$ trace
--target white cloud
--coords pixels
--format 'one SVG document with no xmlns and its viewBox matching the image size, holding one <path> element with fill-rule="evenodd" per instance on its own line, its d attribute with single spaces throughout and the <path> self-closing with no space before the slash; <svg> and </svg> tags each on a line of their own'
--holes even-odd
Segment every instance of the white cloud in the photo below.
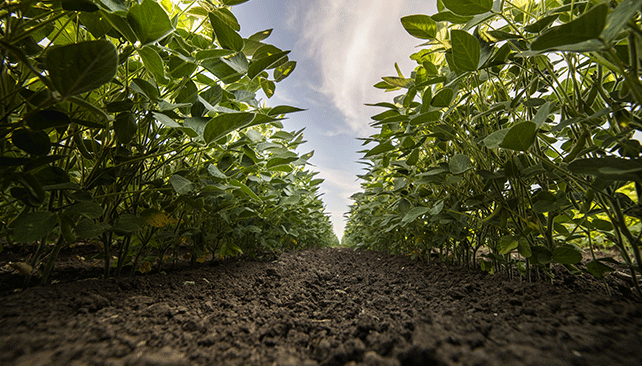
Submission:
<svg viewBox="0 0 642 366">
<path fill-rule="evenodd" d="M 405 74 L 409 74 L 415 66 L 414 62 L 408 59 L 409 55 L 415 51 L 415 46 L 421 42 L 407 34 L 401 25 L 400 17 L 412 13 L 426 13 L 430 11 L 424 1 L 408 0 L 399 1 L 379 0 L 328 0 L 324 1 L 297 2 L 288 20 L 288 25 L 302 31 L 300 42 L 304 43 L 308 51 L 308 57 L 319 64 L 319 85 L 308 86 L 324 94 L 341 113 L 347 126 L 354 133 L 364 136 L 370 135 L 374 131 L 369 128 L 370 116 L 376 114 L 377 110 L 363 104 L 389 100 L 392 96 L 372 87 L 382 76 L 395 75 L 394 63 L 399 62 Z"/>
<path fill-rule="evenodd" d="M 314 170 L 319 172 L 318 177 L 325 180 L 321 187 L 320 191 L 325 194 L 323 199 L 327 207 L 327 211 L 331 216 L 331 220 L 336 234 L 340 241 L 345 225 L 345 221 L 343 214 L 348 210 L 347 206 L 351 203 L 349 197 L 360 190 L 360 184 L 353 173 L 344 171 L 320 166 L 316 166 Z"/>
</svg>

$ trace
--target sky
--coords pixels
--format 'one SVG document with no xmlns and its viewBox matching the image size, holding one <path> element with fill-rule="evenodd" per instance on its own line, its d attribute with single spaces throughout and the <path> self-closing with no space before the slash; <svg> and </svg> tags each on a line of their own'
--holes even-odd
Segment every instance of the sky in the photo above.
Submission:
<svg viewBox="0 0 642 366">
<path fill-rule="evenodd" d="M 246 38 L 257 32 L 272 28 L 272 34 L 265 42 L 285 50 L 291 50 L 290 59 L 298 62 L 293 74 L 277 85 L 275 95 L 270 99 L 258 94 L 270 107 L 284 104 L 306 109 L 306 111 L 288 115 L 283 128 L 288 131 L 305 128 L 304 137 L 308 142 L 299 148 L 302 154 L 314 149 L 310 170 L 319 172 L 318 178 L 326 179 L 320 189 L 337 237 L 341 240 L 345 225 L 344 215 L 352 202 L 349 197 L 361 190 L 357 175 L 364 173 L 363 164 L 357 163 L 362 156 L 356 152 L 364 149 L 358 137 L 367 137 L 377 131 L 369 127 L 371 116 L 381 112 L 381 108 L 365 106 L 365 103 L 390 102 L 395 95 L 372 87 L 384 76 L 396 76 L 394 65 L 396 61 L 406 77 L 417 65 L 409 57 L 422 42 L 408 34 L 401 25 L 400 18 L 407 15 L 436 13 L 436 1 L 412 0 L 252 0 L 231 8 L 241 26 L 241 35 Z"/>
</svg>

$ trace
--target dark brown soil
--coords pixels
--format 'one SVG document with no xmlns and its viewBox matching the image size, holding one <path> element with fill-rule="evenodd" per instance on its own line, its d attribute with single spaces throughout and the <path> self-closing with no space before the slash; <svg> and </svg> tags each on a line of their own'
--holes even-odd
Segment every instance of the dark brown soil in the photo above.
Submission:
<svg viewBox="0 0 642 366">
<path fill-rule="evenodd" d="M 609 297 L 599 284 L 587 277 L 569 277 L 557 284 L 511 281 L 476 271 L 423 263 L 381 253 L 346 249 L 322 249 L 282 254 L 276 261 L 223 263 L 164 274 L 102 280 L 95 279 L 63 283 L 0 295 L 0 365 L 292 365 L 642 365 L 642 305 L 619 295 Z"/>
</svg>

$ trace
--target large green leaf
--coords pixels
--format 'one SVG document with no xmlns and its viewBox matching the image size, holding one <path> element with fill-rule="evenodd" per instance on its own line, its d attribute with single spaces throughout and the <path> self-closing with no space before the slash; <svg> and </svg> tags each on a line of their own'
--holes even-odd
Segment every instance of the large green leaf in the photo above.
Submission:
<svg viewBox="0 0 642 366">
<path fill-rule="evenodd" d="M 500 147 L 500 146 L 504 140 L 509 130 L 510 129 L 503 129 L 494 132 L 486 137 L 483 141 L 484 145 L 488 148 L 496 148 Z"/>
<path fill-rule="evenodd" d="M 211 163 L 208 167 L 208 172 L 214 177 L 220 179 L 227 179 L 227 177 L 224 173 L 220 171 L 216 165 L 212 164 Z"/>
<path fill-rule="evenodd" d="M 177 193 L 181 195 L 188 194 L 194 190 L 194 186 L 191 181 L 179 175 L 175 174 L 175 175 L 171 176 L 169 180 L 171 185 Z"/>
<path fill-rule="evenodd" d="M 365 155 L 366 159 L 368 157 L 377 155 L 391 151 L 395 149 L 395 145 L 394 147 L 391 142 L 384 142 L 379 145 L 368 151 Z"/>
<path fill-rule="evenodd" d="M 104 210 L 102 206 L 92 201 L 88 202 L 83 202 L 77 203 L 71 206 L 65 210 L 65 213 L 70 214 L 78 214 L 83 216 L 89 219 L 96 219 L 100 218 L 103 214 Z"/>
<path fill-rule="evenodd" d="M 157 84 L 166 84 L 170 81 L 165 75 L 164 63 L 162 59 L 155 49 L 149 46 L 145 46 L 138 50 L 138 53 L 142 60 L 146 70 L 150 72 L 153 76 Z"/>
<path fill-rule="evenodd" d="M 210 13 L 209 16 L 210 21 L 214 34 L 220 46 L 223 48 L 240 52 L 243 48 L 244 44 L 243 38 L 229 25 L 217 15 L 219 13 Z"/>
<path fill-rule="evenodd" d="M 584 42 L 593 40 L 599 37 L 606 24 L 606 18 L 608 11 L 608 5 L 604 4 L 599 4 L 591 9 L 586 13 L 571 22 L 551 28 L 532 42 L 531 46 L 531 50 L 536 51 L 553 50 L 569 50 L 573 51 L 592 50 L 596 43 L 595 42 L 583 45 Z"/>
<path fill-rule="evenodd" d="M 283 51 L 268 55 L 257 60 L 253 59 L 248 68 L 248 72 L 247 74 L 250 79 L 254 79 L 256 76 L 269 67 L 285 57 L 291 52 L 289 51 Z"/>
<path fill-rule="evenodd" d="M 259 202 L 262 202 L 261 198 L 248 187 L 248 186 L 241 182 L 235 179 L 230 180 L 230 184 L 237 187 L 245 194 L 252 199 Z"/>
<path fill-rule="evenodd" d="M 434 96 L 431 101 L 431 106 L 438 108 L 444 108 L 449 106 L 454 96 L 454 90 L 450 88 L 442 88 Z"/>
<path fill-rule="evenodd" d="M 537 127 L 536 123 L 529 121 L 519 123 L 509 129 L 501 144 L 499 146 L 503 148 L 520 151 L 527 151 L 535 141 L 537 131 Z"/>
<path fill-rule="evenodd" d="M 472 169 L 472 164 L 471 160 L 467 155 L 461 154 L 455 154 L 449 162 L 449 166 L 450 172 L 454 175 L 461 174 L 471 169 Z"/>
<path fill-rule="evenodd" d="M 64 127 L 69 125 L 72 122 L 68 115 L 62 112 L 55 110 L 41 110 L 26 118 L 25 120 L 27 124 L 31 129 L 38 130 L 44 130 L 50 128 Z"/>
<path fill-rule="evenodd" d="M 607 43 L 614 40 L 629 22 L 633 16 L 635 16 L 642 6 L 642 0 L 625 0 L 620 2 L 614 11 L 610 14 L 608 16 L 606 20 L 606 24 L 601 34 L 601 38 Z"/>
<path fill-rule="evenodd" d="M 19 217 L 11 223 L 14 233 L 14 241 L 21 243 L 30 243 L 41 239 L 47 235 L 50 234 L 58 222 L 56 215 L 48 211 L 38 211 Z"/>
<path fill-rule="evenodd" d="M 47 155 L 50 151 L 52 145 L 48 134 L 43 131 L 34 131 L 24 128 L 19 128 L 13 132 L 11 141 L 15 146 L 28 153 L 34 155 L 40 155 L 38 156 Z"/>
<path fill-rule="evenodd" d="M 269 159 L 266 164 L 266 168 L 270 169 L 271 168 L 276 166 L 287 165 L 295 161 L 299 160 L 298 156 L 294 157 L 277 157 Z"/>
<path fill-rule="evenodd" d="M 143 0 L 142 3 L 133 5 L 130 9 L 127 15 L 127 19 L 130 25 L 141 44 L 146 45 L 161 40 L 171 33 L 174 29 L 170 19 L 162 6 L 154 0 Z"/>
<path fill-rule="evenodd" d="M 471 20 L 473 16 L 461 16 L 454 13 L 450 11 L 444 11 L 433 15 L 430 17 L 436 22 L 449 22 L 455 24 L 464 24 Z"/>
<path fill-rule="evenodd" d="M 594 277 L 599 279 L 603 278 L 606 273 L 613 272 L 616 270 L 602 263 L 601 261 L 597 260 L 593 260 L 586 265 L 587 269 Z"/>
<path fill-rule="evenodd" d="M 279 82 L 283 80 L 289 76 L 294 70 L 296 66 L 296 61 L 289 61 L 277 67 L 274 71 L 274 81 Z"/>
<path fill-rule="evenodd" d="M 203 60 L 200 64 L 227 85 L 239 80 L 247 73 L 249 65 L 244 54 L 239 53 L 229 58 L 214 58 Z"/>
<path fill-rule="evenodd" d="M 512 236 L 505 236 L 501 237 L 497 247 L 498 251 L 500 255 L 505 255 L 509 253 L 518 248 L 519 244 L 518 240 L 514 237 Z"/>
<path fill-rule="evenodd" d="M 123 144 L 128 144 L 132 140 L 135 135 L 137 131 L 136 119 L 133 113 L 129 112 L 124 112 L 117 115 L 113 123 L 114 129 L 115 134 L 118 141 Z"/>
<path fill-rule="evenodd" d="M 453 13 L 464 16 L 467 16 L 485 13 L 491 11 L 493 4 L 493 0 L 442 0 L 445 7 L 453 12 Z"/>
<path fill-rule="evenodd" d="M 93 90 L 112 80 L 116 74 L 118 62 L 118 56 L 115 46 L 108 40 L 97 40 L 51 48 L 46 55 L 46 67 L 53 85 L 63 98 L 79 94 Z"/>
<path fill-rule="evenodd" d="M 579 263 L 582 259 L 582 253 L 576 247 L 569 245 L 564 245 L 553 250 L 552 257 L 553 262 L 563 264 L 574 264 Z"/>
<path fill-rule="evenodd" d="M 435 21 L 430 17 L 426 15 L 412 15 L 401 18 L 401 23 L 408 33 L 417 38 L 424 39 L 435 39 L 437 31 L 437 25 Z"/>
<path fill-rule="evenodd" d="M 638 159 L 627 159 L 611 156 L 610 157 L 596 158 L 577 159 L 570 163 L 568 167 L 569 171 L 575 174 L 597 176 L 601 178 L 609 180 L 630 181 L 642 181 L 642 162 Z"/>
<path fill-rule="evenodd" d="M 247 126 L 251 123 L 256 114 L 244 112 L 242 113 L 226 113 L 213 118 L 208 122 L 204 130 L 203 135 L 204 140 L 208 143 L 219 139 L 236 130 Z"/>
<path fill-rule="evenodd" d="M 451 39 L 453 55 L 453 60 L 457 68 L 463 71 L 474 71 L 478 68 L 481 52 L 481 47 L 479 41 L 475 37 L 464 31 L 455 29 L 451 31 Z"/>
<path fill-rule="evenodd" d="M 406 213 L 402 220 L 402 223 L 405 224 L 415 221 L 418 218 L 426 214 L 431 211 L 431 208 L 427 207 L 416 207 Z"/>
</svg>

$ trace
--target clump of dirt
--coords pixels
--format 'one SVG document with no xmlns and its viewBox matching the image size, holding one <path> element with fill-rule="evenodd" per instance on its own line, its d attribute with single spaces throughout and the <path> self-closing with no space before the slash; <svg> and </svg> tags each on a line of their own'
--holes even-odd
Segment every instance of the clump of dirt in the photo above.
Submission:
<svg viewBox="0 0 642 366">
<path fill-rule="evenodd" d="M 371 365 L 394 366 L 418 365 L 642 365 L 642 304 L 620 296 L 608 296 L 601 285 L 590 279 L 560 280 L 557 285 L 511 281 L 477 271 L 413 261 L 408 258 L 368 251 L 339 248 L 285 253 L 272 262 L 229 262 L 166 274 L 61 283 L 0 295 L 0 365 L 293 365 Z"/>
</svg>

